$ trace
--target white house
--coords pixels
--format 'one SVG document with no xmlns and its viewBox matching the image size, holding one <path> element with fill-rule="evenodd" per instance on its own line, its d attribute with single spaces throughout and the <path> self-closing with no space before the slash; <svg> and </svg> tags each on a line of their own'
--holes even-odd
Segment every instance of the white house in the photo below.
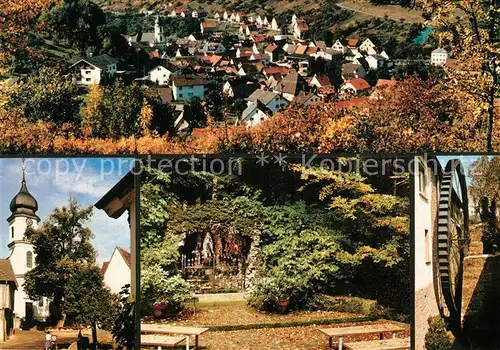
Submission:
<svg viewBox="0 0 500 350">
<path fill-rule="evenodd" d="M 259 100 L 255 101 L 256 102 L 251 102 L 248 106 L 243 112 L 241 117 L 241 121 L 246 125 L 250 127 L 254 126 L 267 119 L 268 119 L 272 112 L 266 105 Z"/>
<path fill-rule="evenodd" d="M 366 39 L 365 39 L 359 47 L 359 51 L 362 51 L 367 53 L 370 55 L 376 54 L 377 53 L 376 48 L 380 47 L 381 43 L 379 39 L 376 37 L 370 37 Z"/>
<path fill-rule="evenodd" d="M 293 28 L 293 34 L 295 38 L 300 39 L 303 37 L 304 33 L 308 31 L 309 29 L 309 28 L 308 24 L 304 21 L 300 21 L 296 23 Z"/>
<path fill-rule="evenodd" d="M 69 68 L 75 73 L 75 79 L 77 84 L 87 85 L 104 83 L 108 79 L 113 78 L 116 74 L 118 60 L 111 57 L 106 54 L 81 59 Z"/>
<path fill-rule="evenodd" d="M 39 321 L 45 321 L 50 314 L 49 309 L 49 300 L 43 297 L 38 300 L 31 300 L 25 292 L 23 287 L 26 273 L 35 267 L 35 258 L 33 245 L 26 240 L 25 231 L 29 227 L 37 228 L 40 220 L 36 213 L 38 209 L 38 203 L 28 190 L 24 173 L 25 168 L 23 163 L 23 177 L 21 183 L 21 187 L 18 193 L 11 201 L 9 208 L 12 214 L 6 219 L 9 225 L 8 234 L 8 239 L 9 257 L 7 258 L 12 267 L 18 288 L 14 293 L 14 315 L 29 322 L 34 320 Z"/>
<path fill-rule="evenodd" d="M 258 26 L 262 26 L 263 24 L 263 20 L 261 16 L 259 15 L 258 15 L 255 20 L 256 25 Z"/>
<path fill-rule="evenodd" d="M 241 12 L 239 12 L 235 14 L 235 21 L 239 23 L 244 21 L 245 17 L 245 14 Z"/>
<path fill-rule="evenodd" d="M 448 54 L 447 51 L 442 48 L 438 48 L 434 50 L 433 50 L 431 54 L 430 64 L 434 66 L 443 66 L 446 62 L 448 58 Z"/>
<path fill-rule="evenodd" d="M 269 26 L 269 22 L 267 16 L 264 16 L 262 23 L 263 26 Z"/>
<path fill-rule="evenodd" d="M 271 112 L 273 114 L 280 110 L 288 105 L 288 101 L 283 98 L 280 94 L 275 92 L 262 90 L 256 90 L 248 97 L 247 102 L 248 107 L 253 103 L 259 101 L 263 103 Z"/>
<path fill-rule="evenodd" d="M 111 257 L 109 261 L 105 261 L 102 266 L 101 271 L 103 275 L 105 285 L 109 287 L 112 293 L 118 294 L 122 289 L 122 287 L 126 285 L 130 285 L 131 281 L 131 256 L 129 252 L 122 248 L 116 247 L 113 252 Z"/>
<path fill-rule="evenodd" d="M 250 36 L 251 34 L 251 32 L 249 26 L 246 24 L 241 24 L 240 27 L 240 31 L 239 29 L 240 34 L 247 35 L 245 36 Z"/>
<path fill-rule="evenodd" d="M 168 85 L 169 80 L 172 73 L 170 70 L 163 65 L 159 65 L 153 69 L 148 73 L 149 77 L 150 80 L 161 86 Z"/>
<path fill-rule="evenodd" d="M 193 75 L 183 75 L 181 76 L 174 76 L 172 79 L 172 88 L 173 96 L 175 101 L 188 101 L 196 97 L 203 101 L 205 94 L 205 86 L 206 82 L 204 78 L 199 76 Z"/>
<path fill-rule="evenodd" d="M 340 88 L 341 93 L 352 92 L 350 93 L 357 94 L 361 92 L 369 90 L 371 87 L 367 81 L 361 78 L 355 78 L 353 79 L 347 80 Z"/>
<path fill-rule="evenodd" d="M 2 276 L 2 280 L 0 280 L 0 310 L 3 312 L 0 312 L 0 343 L 1 343 L 9 339 L 14 329 L 14 316 L 13 318 L 14 300 L 15 292 L 19 288 L 11 263 L 8 259 L 0 259 L 0 275 Z"/>
<path fill-rule="evenodd" d="M 270 28 L 273 30 L 277 30 L 275 31 L 279 30 L 279 27 L 277 22 L 275 18 L 273 17 L 272 21 L 271 22 Z"/>
<path fill-rule="evenodd" d="M 343 54 L 344 54 L 346 49 L 346 45 L 344 45 L 340 39 L 337 39 L 333 45 L 332 44 L 332 49 Z"/>
<path fill-rule="evenodd" d="M 375 57 L 373 55 L 369 55 L 369 56 L 364 57 L 369 66 L 369 70 L 377 70 L 379 67 L 379 60 Z"/>
<path fill-rule="evenodd" d="M 414 205 L 414 217 L 419 219 L 414 222 L 414 250 L 415 296 L 415 329 L 417 329 L 415 336 L 415 349 L 422 350 L 425 348 L 425 335 L 428 329 L 428 318 L 434 316 L 440 315 L 435 295 L 434 274 L 434 270 L 436 262 L 436 258 L 433 253 L 433 242 L 437 242 L 437 237 L 433 237 L 437 231 L 436 227 L 439 192 L 439 177 L 436 171 L 439 166 L 437 159 L 433 158 L 427 159 L 423 157 L 414 157 L 415 170 Z"/>
</svg>

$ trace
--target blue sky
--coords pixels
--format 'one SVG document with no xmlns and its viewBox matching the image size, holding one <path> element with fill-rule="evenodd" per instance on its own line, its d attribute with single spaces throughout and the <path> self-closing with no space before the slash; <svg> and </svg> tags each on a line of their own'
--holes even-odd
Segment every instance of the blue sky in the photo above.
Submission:
<svg viewBox="0 0 500 350">
<path fill-rule="evenodd" d="M 70 197 L 74 197 L 84 207 L 93 205 L 127 173 L 133 166 L 133 158 L 26 158 L 26 178 L 28 189 L 37 200 L 39 208 L 37 213 L 43 222 L 53 210 L 66 204 Z M 115 247 L 119 246 L 130 251 L 129 229 L 126 212 L 118 219 L 109 218 L 104 211 L 94 208 L 93 215 L 88 225 L 95 235 L 93 243 L 98 253 L 98 264 L 109 259 Z M 21 158 L 0 158 L 0 258 L 6 258 L 9 253 L 7 246 L 8 242 L 8 224 L 6 220 L 11 213 L 9 209 L 10 200 L 18 193 L 21 185 L 22 175 Z"/>
<path fill-rule="evenodd" d="M 480 156 L 472 155 L 474 156 L 457 155 L 453 155 L 455 156 L 441 156 L 437 157 L 443 168 L 445 167 L 447 162 L 452 159 L 459 159 L 464 167 L 465 172 L 468 176 L 469 175 L 469 171 L 471 166 L 476 160 L 480 158 Z"/>
</svg>

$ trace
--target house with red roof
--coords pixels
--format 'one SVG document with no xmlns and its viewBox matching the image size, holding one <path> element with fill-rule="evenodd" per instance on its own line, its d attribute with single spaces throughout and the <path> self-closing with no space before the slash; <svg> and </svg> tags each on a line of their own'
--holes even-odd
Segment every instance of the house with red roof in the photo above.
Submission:
<svg viewBox="0 0 500 350">
<path fill-rule="evenodd" d="M 120 247 L 116 247 L 113 252 L 111 257 L 109 261 L 104 261 L 100 272 L 103 274 L 105 285 L 109 287 L 112 293 L 119 293 L 124 285 L 131 284 L 131 254 L 126 250 Z"/>
<path fill-rule="evenodd" d="M 326 75 L 316 75 L 318 74 L 314 75 L 309 84 L 310 86 L 314 86 L 318 88 L 319 89 L 329 87 L 333 86 L 332 85 L 332 84 L 329 77 Z"/>
<path fill-rule="evenodd" d="M 358 94 L 362 92 L 366 92 L 370 90 L 371 88 L 370 84 L 365 80 L 362 78 L 352 78 L 354 79 L 347 80 L 340 88 L 341 93 L 349 93 Z"/>
<path fill-rule="evenodd" d="M 202 22 L 200 25 L 200 30 L 201 34 L 209 34 L 215 32 L 217 29 L 217 22 L 212 22 L 208 21 L 206 22 Z"/>
</svg>

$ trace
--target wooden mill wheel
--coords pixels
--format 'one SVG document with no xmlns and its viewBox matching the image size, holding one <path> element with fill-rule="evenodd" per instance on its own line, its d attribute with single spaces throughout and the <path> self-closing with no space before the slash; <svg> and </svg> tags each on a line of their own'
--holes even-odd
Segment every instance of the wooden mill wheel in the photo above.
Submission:
<svg viewBox="0 0 500 350">
<path fill-rule="evenodd" d="M 466 180 L 463 167 L 458 159 L 453 159 L 448 162 L 444 171 L 440 187 L 438 214 L 438 234 L 437 247 L 439 266 L 439 278 L 441 291 L 448 313 L 447 315 L 451 330 L 455 333 L 460 332 L 463 266 L 463 260 L 466 255 L 469 238 L 468 226 L 469 226 L 467 189 Z"/>
</svg>

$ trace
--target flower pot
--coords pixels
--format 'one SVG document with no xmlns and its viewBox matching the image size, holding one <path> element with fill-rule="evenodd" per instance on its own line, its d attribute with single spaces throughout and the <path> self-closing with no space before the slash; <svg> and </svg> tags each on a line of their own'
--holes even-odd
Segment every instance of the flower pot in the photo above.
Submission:
<svg viewBox="0 0 500 350">
<path fill-rule="evenodd" d="M 289 300 L 279 300 L 278 299 L 277 304 L 281 313 L 285 313 L 287 311 L 289 304 Z"/>
<path fill-rule="evenodd" d="M 164 315 L 166 307 L 166 305 L 164 304 L 153 304 L 153 308 L 152 306 L 153 312 L 153 316 L 156 318 L 160 318 Z"/>
</svg>

